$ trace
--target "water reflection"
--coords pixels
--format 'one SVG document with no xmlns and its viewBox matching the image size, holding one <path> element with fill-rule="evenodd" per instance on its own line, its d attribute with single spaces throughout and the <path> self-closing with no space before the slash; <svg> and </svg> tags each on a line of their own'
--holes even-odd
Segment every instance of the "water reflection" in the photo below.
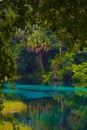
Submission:
<svg viewBox="0 0 87 130">
<path fill-rule="evenodd" d="M 79 106 L 78 100 L 78 98 L 76 102 L 75 99 L 72 99 L 72 101 L 68 101 L 60 98 L 60 101 L 58 98 L 57 100 L 53 99 L 43 99 L 32 101 L 27 104 L 27 111 L 21 115 L 21 122 L 30 126 L 33 127 L 34 130 L 85 130 L 86 126 L 87 116 L 87 108 L 86 104 L 81 105 L 81 103 Z"/>
<path fill-rule="evenodd" d="M 57 109 L 58 103 L 57 101 L 50 98 L 46 99 L 48 98 L 45 99 L 42 99 L 31 101 L 28 103 L 27 104 L 27 110 L 26 115 L 24 112 L 24 114 L 26 118 L 26 121 L 24 118 L 20 118 L 22 119 L 22 123 L 26 123 L 30 126 L 32 126 L 34 130 L 40 130 L 38 129 L 43 130 L 50 130 L 52 127 L 52 130 L 53 130 L 58 127 L 58 122 L 57 120 L 59 117 L 58 111 L 60 110 Z"/>
<path fill-rule="evenodd" d="M 33 129 L 34 130 L 86 130 L 87 128 L 87 104 L 86 89 L 76 89 L 78 90 L 71 88 L 63 88 L 65 87 L 54 88 L 51 86 L 47 87 L 43 86 L 27 86 L 23 85 L 25 86 L 17 86 L 18 90 L 19 91 L 14 93 L 16 94 L 14 95 L 22 97 L 20 98 L 27 106 L 27 110 L 18 114 L 14 114 L 17 119 L 22 123 L 32 127 Z"/>
</svg>

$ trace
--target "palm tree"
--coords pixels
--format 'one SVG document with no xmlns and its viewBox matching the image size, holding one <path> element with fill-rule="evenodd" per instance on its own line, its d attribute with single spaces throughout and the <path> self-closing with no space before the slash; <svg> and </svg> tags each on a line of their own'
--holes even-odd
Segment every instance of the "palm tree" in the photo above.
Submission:
<svg viewBox="0 0 87 130">
<path fill-rule="evenodd" d="M 39 61 L 40 68 L 43 68 L 43 62 L 42 53 L 43 51 L 47 51 L 51 49 L 51 42 L 47 35 L 46 36 L 47 31 L 44 27 L 44 29 L 39 27 L 36 25 L 35 24 L 32 28 L 32 32 L 30 33 L 29 33 L 28 37 L 29 35 L 28 39 L 27 46 L 29 52 L 35 52 L 37 55 L 38 53 Z"/>
</svg>

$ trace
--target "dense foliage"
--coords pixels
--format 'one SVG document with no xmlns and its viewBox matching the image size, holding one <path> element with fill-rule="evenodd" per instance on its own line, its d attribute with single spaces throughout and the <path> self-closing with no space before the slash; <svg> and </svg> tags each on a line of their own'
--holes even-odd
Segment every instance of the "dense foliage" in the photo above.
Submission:
<svg viewBox="0 0 87 130">
<path fill-rule="evenodd" d="M 7 80 L 11 80 L 15 75 L 17 69 L 17 74 L 16 79 L 19 80 L 23 75 L 27 77 L 30 82 L 28 83 L 34 83 L 35 77 L 38 84 L 43 82 L 47 84 L 53 83 L 54 76 L 59 81 L 68 82 L 70 83 L 74 81 L 76 83 L 80 83 L 82 87 L 87 87 L 87 76 L 86 78 L 87 70 L 87 33 L 87 4 L 86 0 L 76 0 L 72 1 L 68 0 L 31 0 L 1 0 L 0 3 L 0 88 L 3 88 L 3 83 Z M 1 112 L 3 108 L 3 94 L 0 94 L 0 118 L 2 121 L 2 116 Z M 31 32 L 31 28 L 37 24 L 41 31 L 38 32 L 37 28 Z M 44 69 L 38 69 L 42 63 Z M 39 59 L 35 52 L 39 53 Z M 46 29 L 44 33 L 43 28 Z M 50 49 L 51 46 L 51 51 Z"/>
<path fill-rule="evenodd" d="M 38 0 L 33 1 L 29 0 L 29 1 L 24 0 L 19 0 L 12 2 L 14 1 L 8 0 L 6 1 L 2 0 L 1 2 L 0 0 L 0 4 L 1 12 L 0 10 L 1 22 L 1 31 L 0 36 L 1 44 L 1 48 L 6 48 L 10 42 L 12 35 L 16 35 L 13 33 L 18 30 L 20 27 L 23 31 L 24 29 L 28 31 L 29 38 L 28 39 L 30 39 L 32 33 L 33 33 L 33 40 L 32 44 L 36 50 L 37 51 L 41 49 L 39 48 L 45 48 L 49 50 L 48 47 L 49 46 L 43 47 L 42 43 L 39 43 L 39 45 L 33 44 L 35 43 L 37 38 L 36 34 L 39 35 L 38 37 L 39 41 L 37 42 L 43 42 L 43 35 L 45 39 L 46 35 L 44 35 L 44 32 L 38 33 L 36 28 L 36 33 L 35 35 L 35 31 L 32 31 L 31 33 L 31 28 L 35 25 L 37 24 L 41 29 L 41 27 L 45 28 L 50 29 L 54 32 L 56 36 L 59 41 L 57 41 L 58 43 L 59 44 L 55 45 L 55 50 L 59 49 L 60 56 L 64 50 L 69 54 L 67 55 L 71 55 L 71 51 L 75 53 L 80 50 L 84 50 L 87 45 L 87 40 L 86 33 L 87 35 L 86 24 L 87 13 L 86 8 L 86 1 L 77 0 L 72 2 L 68 0 L 66 1 L 52 0 L 51 2 L 46 0 L 45 1 L 41 0 L 40 1 Z M 27 40 L 26 33 L 23 34 L 25 35 L 20 34 L 22 31 L 18 34 L 17 32 L 14 44 L 19 42 L 17 41 L 19 40 Z M 9 74 L 9 68 L 7 73 L 7 71 L 4 72 L 8 74 L 7 75 L 3 73 L 5 75 L 0 77 L 4 77 L 10 74 L 11 74 L 11 70 Z M 28 51 L 31 45 L 30 41 L 28 40 Z M 61 57 L 65 60 L 67 61 L 65 57 L 66 57 L 65 54 L 64 53 Z M 42 65 L 41 61 L 42 55 L 43 54 L 39 53 L 40 57 L 40 62 Z M 10 57 L 12 57 L 12 55 L 9 51 L 5 53 L 9 53 Z M 1 52 L 4 56 L 3 50 L 5 51 L 6 49 L 2 49 Z M 62 72 L 58 72 L 61 78 L 61 73 L 65 74 Z M 63 62 L 60 64 L 64 64 L 64 62 L 59 60 L 58 62 Z M 65 68 L 66 72 L 64 73 L 68 73 L 66 69 Z M 32 25 L 30 29 L 29 25 Z M 46 66 L 47 66 L 44 62 L 43 64 Z M 2 66 L 4 63 L 5 62 L 2 62 Z M 48 60 L 51 59 L 47 57 Z M 68 63 L 65 65 L 68 66 Z M 64 67 L 60 67 L 61 69 Z M 18 36 L 21 35 L 22 37 Z M 53 45 L 52 50 L 54 47 Z M 15 51 L 13 50 L 12 50 L 13 52 Z M 11 58 L 12 60 L 14 59 L 12 58 Z M 55 59 L 56 58 L 52 59 L 55 60 Z M 12 64 L 10 61 L 9 64 L 11 63 Z M 7 68 L 9 67 L 4 67 Z"/>
</svg>

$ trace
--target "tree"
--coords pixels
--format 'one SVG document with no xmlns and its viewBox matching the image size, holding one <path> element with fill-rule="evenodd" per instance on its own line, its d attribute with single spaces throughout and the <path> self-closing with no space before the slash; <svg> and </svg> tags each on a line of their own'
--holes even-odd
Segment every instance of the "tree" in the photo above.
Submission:
<svg viewBox="0 0 87 130">
<path fill-rule="evenodd" d="M 87 12 L 86 8 L 87 4 L 86 0 L 82 1 L 80 0 L 76 0 L 72 2 L 73 1 L 68 0 L 64 1 L 64 0 L 61 1 L 57 0 L 52 0 L 51 2 L 46 0 L 42 2 L 42 5 L 39 10 L 39 15 L 38 21 L 39 19 L 39 18 L 43 19 L 42 20 L 47 22 L 48 26 L 51 26 L 49 27 L 53 29 L 52 30 L 56 32 L 58 39 L 61 39 L 62 41 L 69 42 L 67 43 L 74 47 L 75 42 L 76 43 L 79 44 L 80 44 L 80 48 L 84 48 L 82 47 L 87 46 L 86 42 L 87 40 L 86 36 L 87 34 L 86 28 L 87 24 L 86 21 L 87 16 Z M 79 43 L 78 43 L 78 39 L 81 42 Z M 41 16 L 43 17 L 41 17 L 39 16 Z M 71 44 L 72 42 L 73 44 Z M 43 11 L 44 10 L 46 11 Z"/>
<path fill-rule="evenodd" d="M 8 8 L 5 2 L 4 4 L 4 1 L 0 1 L 0 63 L 1 61 L 0 66 L 0 90 L 3 86 L 4 88 L 4 82 L 9 79 L 13 77 L 15 74 L 15 64 L 12 58 L 11 52 L 7 49 L 10 42 L 10 37 L 11 33 L 14 29 L 14 27 L 12 27 L 14 23 L 15 18 L 15 14 L 9 9 L 11 8 L 7 9 Z M 3 92 L 0 92 L 0 122 L 2 122 L 3 118 L 2 114 L 3 104 L 5 96 L 4 96 Z"/>
<path fill-rule="evenodd" d="M 73 73 L 73 78 L 75 82 L 75 86 L 78 87 L 87 87 L 87 75 L 86 77 L 87 71 L 87 62 L 83 62 L 83 63 L 76 65 L 77 64 L 73 64 L 72 68 L 74 75 Z"/>
<path fill-rule="evenodd" d="M 47 37 L 46 33 L 47 31 L 45 29 L 41 28 L 36 25 L 34 25 L 32 29 L 32 33 L 29 34 L 29 36 L 27 46 L 29 52 L 36 52 L 37 55 L 38 53 L 39 59 L 39 64 L 40 66 L 38 67 L 43 68 L 43 62 L 42 55 L 43 51 L 47 51 L 51 49 L 51 42 L 49 38 Z"/>
<path fill-rule="evenodd" d="M 73 71 L 72 70 L 72 66 L 74 63 L 74 57 L 75 53 L 65 52 L 67 53 L 62 53 L 61 57 L 60 54 L 57 54 L 56 57 L 55 55 L 53 59 L 51 59 L 50 70 L 48 73 L 49 74 L 44 75 L 43 78 L 44 84 L 46 82 L 50 83 L 51 81 L 51 84 L 53 80 L 51 79 L 56 78 L 58 78 L 56 80 L 58 79 L 58 81 L 56 81 L 54 79 L 54 83 L 57 82 L 61 83 L 60 82 L 62 81 L 64 83 L 71 83 L 72 81 Z"/>
<path fill-rule="evenodd" d="M 37 23 L 38 25 L 43 26 L 44 24 L 53 30 L 53 32 L 56 32 L 56 34 L 59 40 L 69 43 L 67 45 L 68 47 L 69 45 L 72 50 L 75 44 L 80 47 L 78 48 L 80 49 L 85 47 L 83 46 L 87 46 L 87 36 L 86 38 L 87 32 L 86 28 L 87 24 L 86 20 L 87 16 L 87 12 L 86 8 L 87 4 L 86 0 L 74 0 L 73 2 L 69 0 L 61 0 L 63 1 L 57 0 L 52 0 L 51 2 L 48 0 L 33 0 L 35 1 L 29 0 L 30 1 L 22 0 L 14 0 L 14 2 L 10 1 L 12 0 L 7 0 L 5 3 L 3 0 L 4 6 L 9 5 L 12 11 L 13 9 L 15 13 L 16 20 L 14 24 L 18 27 L 19 26 L 23 28 L 24 28 L 26 24 L 32 24 L 32 25 Z M 21 20 L 21 25 L 20 23 Z"/>
<path fill-rule="evenodd" d="M 10 0 L 5 1 L 3 0 L 1 1 L 0 2 L 0 43 L 0 48 L 2 48 L 6 46 L 10 41 L 10 39 L 11 33 L 17 29 L 17 27 L 20 28 L 20 27 L 23 28 L 28 24 L 37 24 L 42 26 L 44 24 L 53 30 L 56 34 L 59 40 L 64 41 L 68 43 L 67 46 L 70 45 L 70 49 L 71 51 L 74 46 L 75 45 L 79 46 L 79 49 L 84 47 L 87 46 L 87 36 L 86 38 L 87 32 L 86 28 L 87 22 L 86 23 L 87 13 L 86 7 L 87 3 L 86 0 L 77 0 L 73 1 L 73 2 L 68 0 L 64 1 L 56 0 L 52 0 L 51 2 L 48 0 L 42 1 L 44 0 L 34 0 L 36 1 L 28 0 L 30 1 L 22 0 L 14 0 L 14 2 Z"/>
</svg>

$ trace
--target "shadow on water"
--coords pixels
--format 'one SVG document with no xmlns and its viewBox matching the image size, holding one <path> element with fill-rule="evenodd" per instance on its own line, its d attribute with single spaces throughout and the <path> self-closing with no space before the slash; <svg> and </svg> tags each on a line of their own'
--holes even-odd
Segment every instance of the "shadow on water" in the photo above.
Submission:
<svg viewBox="0 0 87 130">
<path fill-rule="evenodd" d="M 23 124 L 27 124 L 27 125 L 32 127 L 33 129 L 34 130 L 86 130 L 87 128 L 87 123 L 86 125 L 87 119 L 87 89 L 78 88 L 59 86 L 58 87 L 54 86 L 36 85 L 27 85 L 17 84 L 15 85 L 16 89 L 14 92 L 9 86 L 10 85 L 6 85 L 8 89 L 4 89 L 4 92 L 7 93 L 12 93 L 16 98 L 19 97 L 22 102 L 26 103 L 27 107 L 27 110 L 18 114 L 19 113 L 15 113 L 14 116 Z"/>
</svg>

